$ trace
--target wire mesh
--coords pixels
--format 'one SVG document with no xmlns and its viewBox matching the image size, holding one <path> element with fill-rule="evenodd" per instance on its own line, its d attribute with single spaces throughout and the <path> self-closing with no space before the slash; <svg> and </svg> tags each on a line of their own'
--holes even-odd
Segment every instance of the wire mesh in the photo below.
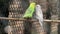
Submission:
<svg viewBox="0 0 60 34">
<path fill-rule="evenodd" d="M 24 16 L 25 11 L 28 7 L 30 2 L 36 2 L 36 3 L 41 5 L 42 7 L 42 9 L 44 13 L 44 18 L 46 18 L 46 12 L 48 8 L 48 5 L 47 0 L 39 0 L 41 1 L 37 0 L 25 0 L 27 1 L 23 0 L 10 0 L 9 3 L 9 8 L 8 6 L 9 14 L 8 18 L 22 18 L 23 14 Z M 10 25 L 12 28 L 14 30 L 7 34 L 45 34 L 47 33 L 43 31 L 42 33 L 40 25 L 38 22 L 32 22 L 27 20 L 25 21 L 13 20 L 9 20 L 9 23 L 6 25 Z M 57 13 L 56 14 L 58 13 L 55 11 L 58 11 L 54 9 L 57 9 L 56 5 L 55 1 L 56 2 L 55 0 L 51 2 L 52 1 L 50 1 L 52 9 L 52 14 L 55 13 L 53 14 Z M 54 29 L 53 26 L 55 27 L 56 26 L 57 27 L 57 24 L 53 24 L 52 22 L 53 25 L 51 27 L 52 31 Z M 56 18 L 56 17 L 55 16 L 55 18 Z M 2 29 L 2 28 L 1 27 L 1 29 Z M 53 28 L 53 29 L 52 30 L 52 28 Z M 57 29 L 58 28 L 56 28 L 56 29 Z"/>
<path fill-rule="evenodd" d="M 23 15 L 25 11 L 25 10 L 28 6 L 28 2 L 25 2 L 25 0 L 11 0 L 11 2 L 9 2 L 9 18 L 21 18 Z M 24 34 L 24 25 L 23 21 L 18 21 L 14 20 L 16 21 L 13 20 L 9 21 L 8 25 L 9 24 L 11 27 L 12 25 L 13 31 L 11 33 L 12 34 Z M 9 33 L 9 34 L 10 34 L 10 33 Z"/>
<path fill-rule="evenodd" d="M 10 25 L 13 29 L 14 30 L 10 33 L 7 34 L 29 34 L 27 33 L 32 34 L 30 33 L 34 34 L 32 33 L 36 34 L 38 33 L 39 34 L 40 34 L 40 29 L 41 31 L 40 24 L 39 26 L 38 22 L 34 22 L 30 24 L 31 23 L 27 23 L 31 21 L 21 21 L 13 20 L 9 20 L 9 23 L 6 25 Z M 21 18 L 23 15 L 25 11 L 28 7 L 29 6 L 29 2 L 30 0 L 28 1 L 29 0 L 24 1 L 26 0 L 10 0 L 9 3 L 9 7 L 8 8 L 9 12 L 9 16 L 7 17 L 12 18 Z M 31 0 L 31 2 L 33 1 L 36 2 L 38 0 Z M 28 30 L 27 31 L 27 32 L 24 31 Z M 26 24 L 26 25 L 25 26 L 25 24 Z M 27 25 L 28 25 L 28 26 L 27 27 Z M 36 33 L 35 33 L 35 32 L 36 32 Z"/>
</svg>

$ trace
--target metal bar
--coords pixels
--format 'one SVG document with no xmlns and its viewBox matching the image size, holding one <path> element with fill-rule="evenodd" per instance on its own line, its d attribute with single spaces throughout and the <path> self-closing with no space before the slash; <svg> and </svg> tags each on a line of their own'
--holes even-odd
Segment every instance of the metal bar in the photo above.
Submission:
<svg viewBox="0 0 60 34">
<path fill-rule="evenodd" d="M 16 20 L 25 21 L 27 19 L 21 18 L 10 18 L 4 17 L 0 17 L 0 20 Z M 60 22 L 60 20 L 52 20 L 44 19 L 44 22 Z M 35 19 L 30 19 L 32 20 L 28 20 L 31 21 L 39 21 Z"/>
</svg>

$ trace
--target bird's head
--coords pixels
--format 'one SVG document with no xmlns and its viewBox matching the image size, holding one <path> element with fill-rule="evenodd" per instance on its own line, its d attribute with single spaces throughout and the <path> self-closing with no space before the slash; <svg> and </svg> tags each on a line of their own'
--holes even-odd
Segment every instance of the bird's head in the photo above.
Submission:
<svg viewBox="0 0 60 34">
<path fill-rule="evenodd" d="M 32 2 L 31 4 L 30 2 L 30 7 L 32 7 L 36 6 L 36 3 Z"/>
<path fill-rule="evenodd" d="M 40 5 L 36 5 L 37 8 L 41 8 L 41 6 Z"/>
</svg>

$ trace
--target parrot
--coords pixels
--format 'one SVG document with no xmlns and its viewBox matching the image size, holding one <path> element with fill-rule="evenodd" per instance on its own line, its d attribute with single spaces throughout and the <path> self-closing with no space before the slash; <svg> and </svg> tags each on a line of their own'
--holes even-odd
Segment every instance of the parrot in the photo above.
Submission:
<svg viewBox="0 0 60 34">
<path fill-rule="evenodd" d="M 39 22 L 43 30 L 44 25 L 43 27 L 44 24 L 43 21 L 43 13 L 40 5 L 38 5 L 40 4 L 36 5 L 35 14 L 35 18 L 38 19 Z"/>
<path fill-rule="evenodd" d="M 24 18 L 31 18 L 32 17 L 35 10 L 36 3 L 32 2 L 32 4 L 31 2 L 25 13 L 23 17 Z"/>
<path fill-rule="evenodd" d="M 11 31 L 13 31 L 12 27 L 8 25 L 8 26 L 5 27 L 4 30 L 6 33 L 11 33 Z"/>
</svg>

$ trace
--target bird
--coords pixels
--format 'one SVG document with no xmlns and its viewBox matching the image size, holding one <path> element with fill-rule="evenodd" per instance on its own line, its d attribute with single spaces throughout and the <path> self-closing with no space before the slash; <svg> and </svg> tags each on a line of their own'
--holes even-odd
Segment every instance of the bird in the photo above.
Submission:
<svg viewBox="0 0 60 34">
<path fill-rule="evenodd" d="M 9 25 L 5 27 L 4 30 L 6 33 L 11 33 L 13 30 L 11 26 Z"/>
<path fill-rule="evenodd" d="M 43 24 L 44 26 L 43 19 L 43 13 L 40 5 L 38 4 L 36 5 L 35 14 L 35 18 L 38 19 L 39 22 L 42 28 L 44 27 Z"/>
<path fill-rule="evenodd" d="M 35 2 L 31 2 L 33 3 L 30 3 L 29 7 L 27 8 L 25 13 L 23 17 L 24 18 L 32 18 L 33 14 L 35 10 L 36 3 Z"/>
</svg>

